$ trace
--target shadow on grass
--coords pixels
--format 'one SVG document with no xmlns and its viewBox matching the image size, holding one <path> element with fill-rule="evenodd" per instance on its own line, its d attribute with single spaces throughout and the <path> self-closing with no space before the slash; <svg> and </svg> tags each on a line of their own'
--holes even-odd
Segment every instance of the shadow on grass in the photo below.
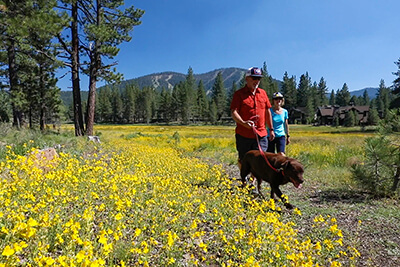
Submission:
<svg viewBox="0 0 400 267">
<path fill-rule="evenodd" d="M 345 204 L 358 203 L 362 203 L 377 197 L 367 192 L 350 190 L 344 189 L 329 189 L 327 190 L 321 190 L 310 196 L 311 201 L 316 204 L 325 203 L 335 203 L 340 202 Z"/>
</svg>

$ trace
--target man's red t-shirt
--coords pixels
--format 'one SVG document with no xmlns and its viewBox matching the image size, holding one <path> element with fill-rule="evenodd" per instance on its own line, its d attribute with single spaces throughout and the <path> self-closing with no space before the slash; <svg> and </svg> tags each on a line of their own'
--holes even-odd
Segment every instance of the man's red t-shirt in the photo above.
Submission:
<svg viewBox="0 0 400 267">
<path fill-rule="evenodd" d="M 261 137 L 267 136 L 267 131 L 265 125 L 265 117 L 266 109 L 272 108 L 268 97 L 265 91 L 261 88 L 257 88 L 254 96 L 252 92 L 247 86 L 245 86 L 234 93 L 230 108 L 232 111 L 236 109 L 244 121 L 251 120 L 255 122 L 256 130 L 257 134 Z M 256 138 L 252 129 L 249 129 L 241 125 L 237 124 L 235 132 L 240 135 L 247 138 Z"/>
</svg>

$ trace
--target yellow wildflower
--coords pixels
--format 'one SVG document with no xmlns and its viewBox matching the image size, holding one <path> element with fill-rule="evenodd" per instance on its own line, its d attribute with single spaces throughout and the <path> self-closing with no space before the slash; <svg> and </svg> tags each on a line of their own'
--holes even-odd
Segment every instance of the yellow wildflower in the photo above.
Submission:
<svg viewBox="0 0 400 267">
<path fill-rule="evenodd" d="M 201 203 L 199 207 L 199 211 L 200 213 L 204 213 L 206 210 L 206 205 L 203 203 Z"/>
<path fill-rule="evenodd" d="M 2 255 L 8 257 L 14 254 L 15 252 L 15 251 L 12 247 L 11 248 L 8 244 L 4 249 L 2 253 Z"/>
</svg>

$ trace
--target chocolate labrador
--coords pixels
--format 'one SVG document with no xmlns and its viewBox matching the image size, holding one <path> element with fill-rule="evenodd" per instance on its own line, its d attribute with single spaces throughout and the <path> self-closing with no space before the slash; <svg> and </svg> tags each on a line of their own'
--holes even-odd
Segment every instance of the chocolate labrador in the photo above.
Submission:
<svg viewBox="0 0 400 267">
<path fill-rule="evenodd" d="M 259 194 L 263 197 L 261 190 L 261 182 L 265 181 L 269 183 L 271 187 L 271 197 L 273 200 L 275 194 L 280 198 L 281 198 L 286 208 L 293 209 L 293 206 L 282 198 L 282 193 L 278 186 L 291 182 L 292 182 L 296 188 L 301 188 L 301 184 L 304 182 L 303 177 L 304 169 L 302 164 L 295 159 L 279 154 L 264 152 L 265 158 L 259 150 L 252 150 L 247 152 L 241 161 L 241 169 L 240 173 L 243 184 L 245 184 L 246 177 L 250 172 L 257 180 L 257 189 Z"/>
</svg>

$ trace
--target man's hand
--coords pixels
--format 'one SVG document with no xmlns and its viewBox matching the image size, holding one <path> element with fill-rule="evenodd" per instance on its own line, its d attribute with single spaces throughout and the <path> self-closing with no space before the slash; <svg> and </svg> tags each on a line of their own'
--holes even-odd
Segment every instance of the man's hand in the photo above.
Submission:
<svg viewBox="0 0 400 267">
<path fill-rule="evenodd" d="M 250 128 L 250 129 L 254 127 L 255 127 L 255 123 L 253 121 L 249 120 L 245 121 L 244 120 L 244 125 L 246 128 Z"/>
</svg>

